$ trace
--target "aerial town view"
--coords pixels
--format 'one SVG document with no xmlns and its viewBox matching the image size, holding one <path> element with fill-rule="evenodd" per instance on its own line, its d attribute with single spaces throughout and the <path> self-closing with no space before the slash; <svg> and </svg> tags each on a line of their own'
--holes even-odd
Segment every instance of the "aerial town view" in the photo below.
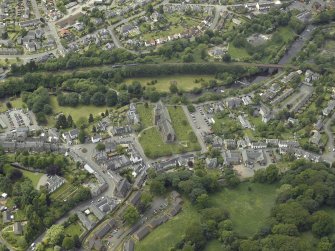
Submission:
<svg viewBox="0 0 335 251">
<path fill-rule="evenodd" d="M 69 250 L 156 251 L 335 251 L 335 0 L 0 0 L 0 251 L 65 251 Z"/>
</svg>

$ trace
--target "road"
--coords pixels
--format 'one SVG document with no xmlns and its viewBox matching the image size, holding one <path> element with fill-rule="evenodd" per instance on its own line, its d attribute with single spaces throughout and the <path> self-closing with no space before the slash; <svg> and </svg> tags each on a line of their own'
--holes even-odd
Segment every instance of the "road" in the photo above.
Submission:
<svg viewBox="0 0 335 251">
<path fill-rule="evenodd" d="M 86 144 L 84 145 L 77 145 L 70 148 L 70 150 L 69 154 L 76 160 L 81 162 L 86 163 L 105 180 L 108 185 L 108 189 L 107 190 L 104 194 L 111 197 L 113 196 L 117 180 L 113 178 L 103 171 L 101 167 L 92 160 L 92 157 L 95 151 L 95 144 Z M 87 153 L 83 153 L 81 149 L 83 149 L 83 148 L 87 149 Z"/>
<path fill-rule="evenodd" d="M 333 113 L 333 114 L 327 121 L 324 126 L 325 133 L 326 133 L 328 137 L 328 141 L 325 150 L 325 154 L 324 152 L 323 157 L 332 163 L 335 159 L 335 153 L 333 152 L 334 146 L 334 134 L 332 131 L 331 126 L 332 124 L 335 120 L 335 113 Z"/>
<path fill-rule="evenodd" d="M 210 27 L 211 30 L 214 30 L 215 26 L 216 27 L 220 17 L 220 9 L 219 7 L 215 7 L 215 15 L 212 23 Z"/>
<path fill-rule="evenodd" d="M 32 7 L 35 14 L 35 17 L 38 19 L 42 18 L 41 17 L 40 10 L 39 12 L 38 6 L 36 0 L 31 0 Z"/>
<path fill-rule="evenodd" d="M 27 63 L 28 62 L 32 59 L 34 59 L 42 57 L 51 53 L 55 55 L 56 57 L 57 53 L 57 49 L 52 50 L 41 53 L 32 54 L 16 55 L 0 55 L 0 59 L 15 59 L 20 58 L 23 62 Z"/>
<path fill-rule="evenodd" d="M 69 154 L 75 161 L 79 161 L 83 163 L 86 163 L 96 172 L 107 182 L 108 186 L 107 190 L 97 197 L 107 196 L 111 197 L 114 195 L 114 191 L 116 184 L 119 179 L 117 175 L 113 177 L 103 172 L 101 167 L 92 160 L 92 156 L 95 150 L 95 144 L 86 144 L 84 145 L 79 145 L 71 146 L 70 149 Z M 85 210 L 91 204 L 91 200 L 84 202 L 77 206 L 71 210 L 65 215 L 58 220 L 55 224 L 61 224 L 65 222 L 71 214 L 81 211 Z M 44 231 L 33 243 L 38 243 L 42 241 L 45 235 Z M 87 153 L 83 153 L 80 149 L 87 148 Z M 94 198 L 93 201 L 94 201 L 98 198 Z"/>
<path fill-rule="evenodd" d="M 55 38 L 55 43 L 56 41 L 57 48 L 61 55 L 61 56 L 65 56 L 65 50 L 62 44 L 61 43 L 60 39 L 57 32 L 55 25 L 52 23 L 48 22 L 49 33 Z"/>
</svg>

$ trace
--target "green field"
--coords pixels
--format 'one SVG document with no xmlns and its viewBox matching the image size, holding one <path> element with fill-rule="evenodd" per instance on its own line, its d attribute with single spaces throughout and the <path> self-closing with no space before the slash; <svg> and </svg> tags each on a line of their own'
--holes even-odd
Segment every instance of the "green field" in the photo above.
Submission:
<svg viewBox="0 0 335 251">
<path fill-rule="evenodd" d="M 93 116 L 96 116 L 103 112 L 108 108 L 104 106 L 102 107 L 98 107 L 91 105 L 88 106 L 80 105 L 76 107 L 67 107 L 59 106 L 57 101 L 57 97 L 53 96 L 51 96 L 50 101 L 52 107 L 55 114 L 63 112 L 66 116 L 70 114 L 75 122 L 77 122 L 79 118 L 83 117 L 88 119 L 89 114 L 93 114 Z"/>
<path fill-rule="evenodd" d="M 270 209 L 274 206 L 277 186 L 246 182 L 240 184 L 238 187 L 232 190 L 228 189 L 211 196 L 209 202 L 211 206 L 225 208 L 228 212 L 233 223 L 234 231 L 241 235 L 248 236 L 248 237 L 253 235 L 265 224 L 267 219 L 270 215 Z M 168 250 L 181 240 L 188 226 L 193 222 L 199 220 L 200 216 L 194 207 L 186 200 L 182 212 L 174 218 L 156 229 L 152 232 L 143 240 L 137 243 L 135 247 L 135 251 L 142 251 L 151 250 L 164 251 Z M 214 240 L 209 242 L 205 250 L 206 251 L 212 251 L 223 250 L 220 241 Z M 247 190 L 250 186 L 251 191 Z"/>
<path fill-rule="evenodd" d="M 191 206 L 189 202 L 185 201 L 182 212 L 164 224 L 160 226 L 151 233 L 143 240 L 135 244 L 135 251 L 150 251 L 154 250 L 159 251 L 167 251 L 171 248 L 182 239 L 186 229 L 191 223 L 199 221 L 199 215 L 195 209 L 195 208 Z"/>
<path fill-rule="evenodd" d="M 10 99 L 5 101 L 5 102 L 0 102 L 0 112 L 4 112 L 8 110 L 6 106 L 6 103 L 7 101 L 11 102 L 11 103 L 14 108 L 21 108 L 25 107 L 25 104 L 23 103 L 21 98 L 10 98 Z"/>
<path fill-rule="evenodd" d="M 40 179 L 43 175 L 43 173 L 33 172 L 28 171 L 20 169 L 20 170 L 23 174 L 26 177 L 31 180 L 34 187 L 37 188 L 38 183 Z"/>
<path fill-rule="evenodd" d="M 163 156 L 168 156 L 178 152 L 179 147 L 175 144 L 166 144 L 163 140 L 161 135 L 157 129 L 158 128 L 154 127 L 149 129 L 142 132 L 139 138 L 139 141 L 142 146 L 145 153 L 147 157 L 152 158 L 157 158 Z"/>
<path fill-rule="evenodd" d="M 228 48 L 228 52 L 231 57 L 238 60 L 242 61 L 250 58 L 250 56 L 246 50 L 245 48 L 239 48 L 235 47 L 232 43 L 230 43 Z"/>
<path fill-rule="evenodd" d="M 156 158 L 164 156 L 168 156 L 174 154 L 192 151 L 200 150 L 200 146 L 197 141 L 197 139 L 192 143 L 189 138 L 189 133 L 192 132 L 192 129 L 188 122 L 186 117 L 181 107 L 170 107 L 168 108 L 172 122 L 173 127 L 175 130 L 177 137 L 177 142 L 172 144 L 166 144 L 163 139 L 159 131 L 154 127 L 142 131 L 139 136 L 139 140 L 143 148 L 146 155 L 150 158 Z M 138 110 L 142 123 L 145 125 L 144 128 L 148 127 L 153 125 L 152 118 L 152 108 L 145 108 L 142 104 Z"/>
<path fill-rule="evenodd" d="M 241 184 L 236 188 L 232 190 L 226 189 L 222 192 L 210 197 L 210 204 L 217 207 L 224 207 L 229 212 L 235 231 L 241 235 L 248 236 L 252 236 L 265 224 L 267 219 L 270 215 L 271 208 L 274 206 L 276 195 L 276 187 L 277 186 L 246 182 Z M 252 191 L 247 191 L 249 186 Z"/>
<path fill-rule="evenodd" d="M 83 232 L 84 231 L 83 229 L 78 222 L 76 223 L 74 223 L 65 228 L 65 234 L 69 236 L 72 236 L 76 235 L 80 236 Z"/>
<path fill-rule="evenodd" d="M 4 168 L 6 170 L 16 169 L 22 172 L 23 176 L 31 180 L 34 187 L 37 188 L 37 185 L 40 179 L 43 175 L 43 173 L 33 172 L 25 170 L 12 167 L 8 165 L 5 165 Z"/>
<path fill-rule="evenodd" d="M 169 88 L 171 84 L 171 82 L 176 82 L 177 85 L 179 89 L 181 89 L 185 91 L 189 91 L 196 87 L 201 87 L 201 82 L 203 81 L 207 82 L 214 79 L 214 76 L 210 75 L 171 75 L 169 76 L 159 76 L 155 77 L 135 78 L 126 79 L 125 82 L 126 84 L 130 84 L 136 81 L 140 82 L 142 86 L 146 86 L 155 87 L 157 91 L 162 92 L 169 92 Z M 154 80 L 157 80 L 157 83 L 153 85 L 147 85 L 147 83 L 149 83 Z M 195 81 L 198 80 L 200 81 Z"/>
<path fill-rule="evenodd" d="M 143 127 L 144 128 L 145 128 L 149 127 L 153 125 L 153 107 L 154 106 L 150 105 L 146 108 L 144 104 L 138 104 L 137 107 L 137 111 L 141 119 L 141 123 Z"/>
</svg>

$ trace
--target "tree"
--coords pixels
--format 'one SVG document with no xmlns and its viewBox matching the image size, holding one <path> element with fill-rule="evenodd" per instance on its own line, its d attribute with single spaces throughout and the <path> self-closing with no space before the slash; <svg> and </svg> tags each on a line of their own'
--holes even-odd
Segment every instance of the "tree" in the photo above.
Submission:
<svg viewBox="0 0 335 251">
<path fill-rule="evenodd" d="M 204 235 L 203 230 L 200 224 L 201 223 L 193 223 L 186 229 L 185 236 L 185 240 L 186 242 L 190 242 L 193 246 L 194 245 L 196 250 L 202 250 L 206 243 L 206 240 Z"/>
<path fill-rule="evenodd" d="M 5 245 L 1 244 L 0 245 L 0 251 L 9 251 L 9 250 Z"/>
<path fill-rule="evenodd" d="M 74 123 L 71 115 L 68 115 L 67 120 L 67 126 L 69 127 L 73 127 Z"/>
<path fill-rule="evenodd" d="M 272 233 L 276 234 L 280 234 L 292 236 L 298 236 L 299 234 L 299 232 L 297 228 L 294 224 L 278 224 L 272 227 Z"/>
<path fill-rule="evenodd" d="M 8 109 L 12 109 L 12 105 L 11 102 L 7 101 L 9 102 L 6 102 L 6 106 Z"/>
<path fill-rule="evenodd" d="M 276 219 L 278 221 L 281 223 L 288 224 L 294 224 L 299 230 L 303 230 L 307 228 L 308 228 L 310 221 L 310 216 L 307 210 L 303 208 L 300 204 L 294 201 L 292 201 L 287 203 L 281 204 L 277 206 L 273 209 L 273 215 Z"/>
<path fill-rule="evenodd" d="M 317 251 L 329 251 L 333 250 L 333 245 L 327 237 L 322 237 L 320 241 L 317 246 Z"/>
<path fill-rule="evenodd" d="M 106 97 L 106 105 L 111 107 L 117 105 L 118 101 L 118 96 L 116 92 L 112 90 L 111 90 L 107 92 Z M 107 109 L 105 115 L 108 116 L 108 111 Z"/>
<path fill-rule="evenodd" d="M 65 250 L 69 250 L 74 248 L 75 244 L 74 246 L 74 242 L 73 238 L 69 237 L 66 237 L 63 239 L 62 246 Z"/>
<path fill-rule="evenodd" d="M 58 129 L 64 129 L 68 127 L 67 120 L 64 114 L 60 114 L 57 119 L 55 127 Z"/>
<path fill-rule="evenodd" d="M 329 234 L 333 231 L 334 227 L 334 223 L 332 218 L 329 214 L 324 211 L 318 211 L 312 215 L 311 219 L 313 223 L 312 226 L 312 233 L 319 237 L 325 236 Z"/>
<path fill-rule="evenodd" d="M 224 63 L 225 62 L 231 62 L 231 58 L 230 54 L 226 53 L 225 53 L 222 59 Z"/>
<path fill-rule="evenodd" d="M 105 144 L 104 144 L 100 142 L 96 145 L 96 150 L 99 151 L 104 151 L 106 147 Z"/>
<path fill-rule="evenodd" d="M 96 92 L 92 97 L 91 99 L 91 103 L 96 106 L 102 106 L 106 104 L 105 97 L 105 95 L 104 94 L 100 92 Z"/>
<path fill-rule="evenodd" d="M 23 175 L 21 171 L 22 170 L 12 168 L 8 171 L 7 172 L 7 178 L 8 176 L 11 181 L 15 181 L 20 179 L 24 176 Z"/>
<path fill-rule="evenodd" d="M 89 123 L 93 123 L 94 121 L 93 115 L 91 114 L 89 114 L 89 118 L 88 121 Z"/>
<path fill-rule="evenodd" d="M 59 245 L 62 240 L 64 236 L 64 226 L 59 224 L 54 224 L 56 225 L 52 225 L 47 231 L 44 239 L 46 243 L 47 243 L 51 245 Z"/>
<path fill-rule="evenodd" d="M 79 237 L 77 234 L 73 236 L 74 245 L 76 248 L 80 248 L 81 246 L 81 242 Z"/>
<path fill-rule="evenodd" d="M 269 183 L 269 184 L 273 183 L 277 181 L 279 177 L 279 172 L 278 168 L 274 165 L 270 165 L 265 169 L 260 169 L 256 171 L 255 172 L 254 177 L 254 181 L 261 183 Z"/>
<path fill-rule="evenodd" d="M 52 106 L 49 104 L 45 104 L 43 109 L 43 113 L 47 115 L 53 114 L 52 113 Z"/>
<path fill-rule="evenodd" d="M 178 88 L 176 83 L 171 83 L 169 89 L 172 94 L 178 93 Z"/>
<path fill-rule="evenodd" d="M 199 195 L 196 199 L 197 206 L 200 208 L 204 208 L 207 207 L 208 203 L 208 199 L 209 199 L 207 194 L 206 193 L 202 193 L 204 194 Z"/>
<path fill-rule="evenodd" d="M 188 104 L 190 105 L 187 105 L 188 110 L 190 113 L 194 113 L 196 110 L 195 106 L 192 104 Z"/>
<path fill-rule="evenodd" d="M 150 205 L 152 201 L 153 197 L 150 193 L 146 192 L 145 192 L 141 194 L 140 204 L 139 208 L 141 212 L 145 211 Z"/>
<path fill-rule="evenodd" d="M 151 15 L 154 11 L 153 5 L 151 3 L 147 5 L 146 10 L 147 15 Z"/>
<path fill-rule="evenodd" d="M 81 129 L 78 136 L 79 142 L 83 144 L 84 143 L 85 143 L 86 134 L 84 130 L 82 129 Z"/>
<path fill-rule="evenodd" d="M 150 192 L 151 192 L 156 195 L 161 195 L 165 193 L 166 189 L 162 181 L 157 180 L 153 180 L 150 184 Z"/>
<path fill-rule="evenodd" d="M 123 215 L 124 220 L 128 223 L 126 224 L 132 225 L 138 221 L 140 217 L 138 210 L 134 207 L 133 206 L 129 206 L 126 210 L 124 216 Z"/>
</svg>

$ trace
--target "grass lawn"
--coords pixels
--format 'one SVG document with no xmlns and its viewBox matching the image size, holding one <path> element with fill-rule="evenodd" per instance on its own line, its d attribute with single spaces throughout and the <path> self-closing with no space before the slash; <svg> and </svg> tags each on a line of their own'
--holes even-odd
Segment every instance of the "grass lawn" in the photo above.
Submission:
<svg viewBox="0 0 335 251">
<path fill-rule="evenodd" d="M 80 105 L 76 107 L 67 107 L 59 106 L 57 101 L 57 97 L 53 96 L 50 97 L 50 102 L 52 107 L 55 114 L 63 112 L 66 116 L 70 114 L 72 117 L 74 122 L 77 122 L 79 118 L 83 117 L 88 119 L 89 114 L 91 114 L 94 116 L 100 115 L 100 113 L 105 112 L 107 108 L 106 106 L 101 107 L 97 107 L 93 105 L 83 106 L 85 105 Z"/>
<path fill-rule="evenodd" d="M 185 91 L 190 91 L 194 88 L 197 87 L 201 87 L 201 80 L 207 82 L 214 79 L 214 76 L 210 75 L 171 75 L 167 76 L 161 76 L 146 78 L 147 77 L 139 78 L 133 78 L 127 79 L 125 80 L 126 84 L 130 84 L 134 81 L 138 81 L 140 82 L 142 86 L 146 86 L 155 87 L 157 91 L 162 92 L 169 92 L 169 88 L 171 83 L 171 81 L 176 81 L 176 83 L 179 89 L 181 89 Z M 153 85 L 147 85 L 147 83 L 149 83 L 154 80 L 157 80 L 157 83 Z"/>
<path fill-rule="evenodd" d="M 21 170 L 19 171 L 22 171 L 23 175 L 32 181 L 33 186 L 36 188 L 37 188 L 38 183 L 40 179 L 43 175 L 43 173 L 33 172 L 28 171 L 24 170 L 19 169 Z"/>
<path fill-rule="evenodd" d="M 145 128 L 149 127 L 153 125 L 153 107 L 154 106 L 150 105 L 146 108 L 144 104 L 138 104 L 137 107 L 137 111 L 139 115 L 141 123 L 142 123 L 143 127 L 144 128 Z"/>
<path fill-rule="evenodd" d="M 6 102 L 8 101 L 11 103 L 14 108 L 21 108 L 25 107 L 25 104 L 23 103 L 21 98 L 11 98 L 5 101 L 5 102 L 1 102 L 0 105 L 0 112 L 4 112 L 8 110 L 6 106 Z"/>
<path fill-rule="evenodd" d="M 188 201 L 185 201 L 182 212 L 176 216 L 172 219 L 160 226 L 151 233 L 144 239 L 141 241 L 136 243 L 135 248 L 136 251 L 150 251 L 154 250 L 159 251 L 167 251 L 182 239 L 188 226 L 194 222 L 199 221 L 199 215 L 194 207 L 192 207 Z"/>
<path fill-rule="evenodd" d="M 36 188 L 38 183 L 40 179 L 43 175 L 43 173 L 33 172 L 21 169 L 19 169 L 9 166 L 5 166 L 5 169 L 11 169 L 9 168 L 20 170 L 22 172 L 23 176 L 31 180 L 34 187 Z"/>
<path fill-rule="evenodd" d="M 276 195 L 276 185 L 269 185 L 246 182 L 241 184 L 236 188 L 232 190 L 226 189 L 219 193 L 210 196 L 210 205 L 216 207 L 224 207 L 229 213 L 235 230 L 239 235 L 251 236 L 257 232 L 264 224 L 270 215 L 270 209 L 274 206 Z M 171 220 L 154 230 L 143 240 L 136 243 L 135 248 L 136 251 L 142 251 L 153 250 L 162 251 L 168 250 L 181 240 L 188 226 L 194 222 L 199 221 L 200 216 L 195 208 L 186 200 L 182 212 Z M 209 242 L 204 251 L 212 251 L 223 250 L 221 244 L 217 239 Z M 247 191 L 249 186 L 252 191 Z"/>
<path fill-rule="evenodd" d="M 239 48 L 235 47 L 232 43 L 230 43 L 228 48 L 228 52 L 234 60 L 235 59 L 240 60 L 249 59 L 250 57 L 250 56 L 246 50 L 245 48 Z"/>
<path fill-rule="evenodd" d="M 200 146 L 197 141 L 192 143 L 189 138 L 189 132 L 192 132 L 192 129 L 188 122 L 186 117 L 181 107 L 174 108 L 173 106 L 168 108 L 172 122 L 173 127 L 175 130 L 177 137 L 177 142 L 173 144 L 166 144 L 163 139 L 160 133 L 156 127 L 150 128 L 142 132 L 139 138 L 139 140 L 143 148 L 146 155 L 150 158 L 156 158 L 164 156 L 168 156 L 174 154 L 192 151 L 200 150 Z M 152 119 L 150 120 L 151 116 L 148 117 L 151 112 L 152 108 L 145 108 L 142 104 L 138 110 L 140 117 L 143 122 L 145 126 L 144 127 L 152 126 Z M 147 109 L 147 111 L 144 110 Z"/>
<path fill-rule="evenodd" d="M 241 184 L 236 188 L 232 190 L 227 189 L 217 194 L 210 197 L 210 204 L 217 207 L 224 207 L 229 213 L 234 226 L 234 230 L 241 235 L 248 236 L 254 235 L 265 223 L 270 214 L 271 209 L 274 205 L 276 196 L 276 186 L 272 185 L 259 184 L 255 183 L 246 182 Z M 247 191 L 249 186 L 252 191 Z"/>
<path fill-rule="evenodd" d="M 142 146 L 147 157 L 152 158 L 157 158 L 163 156 L 168 156 L 178 152 L 178 146 L 175 144 L 166 144 L 163 140 L 161 135 L 158 131 L 156 127 L 154 127 L 149 129 L 142 132 L 140 136 L 139 141 Z"/>
<path fill-rule="evenodd" d="M 78 222 L 76 223 L 74 223 L 65 228 L 65 234 L 69 236 L 73 236 L 76 235 L 80 236 L 84 231 L 83 229 Z"/>
</svg>

